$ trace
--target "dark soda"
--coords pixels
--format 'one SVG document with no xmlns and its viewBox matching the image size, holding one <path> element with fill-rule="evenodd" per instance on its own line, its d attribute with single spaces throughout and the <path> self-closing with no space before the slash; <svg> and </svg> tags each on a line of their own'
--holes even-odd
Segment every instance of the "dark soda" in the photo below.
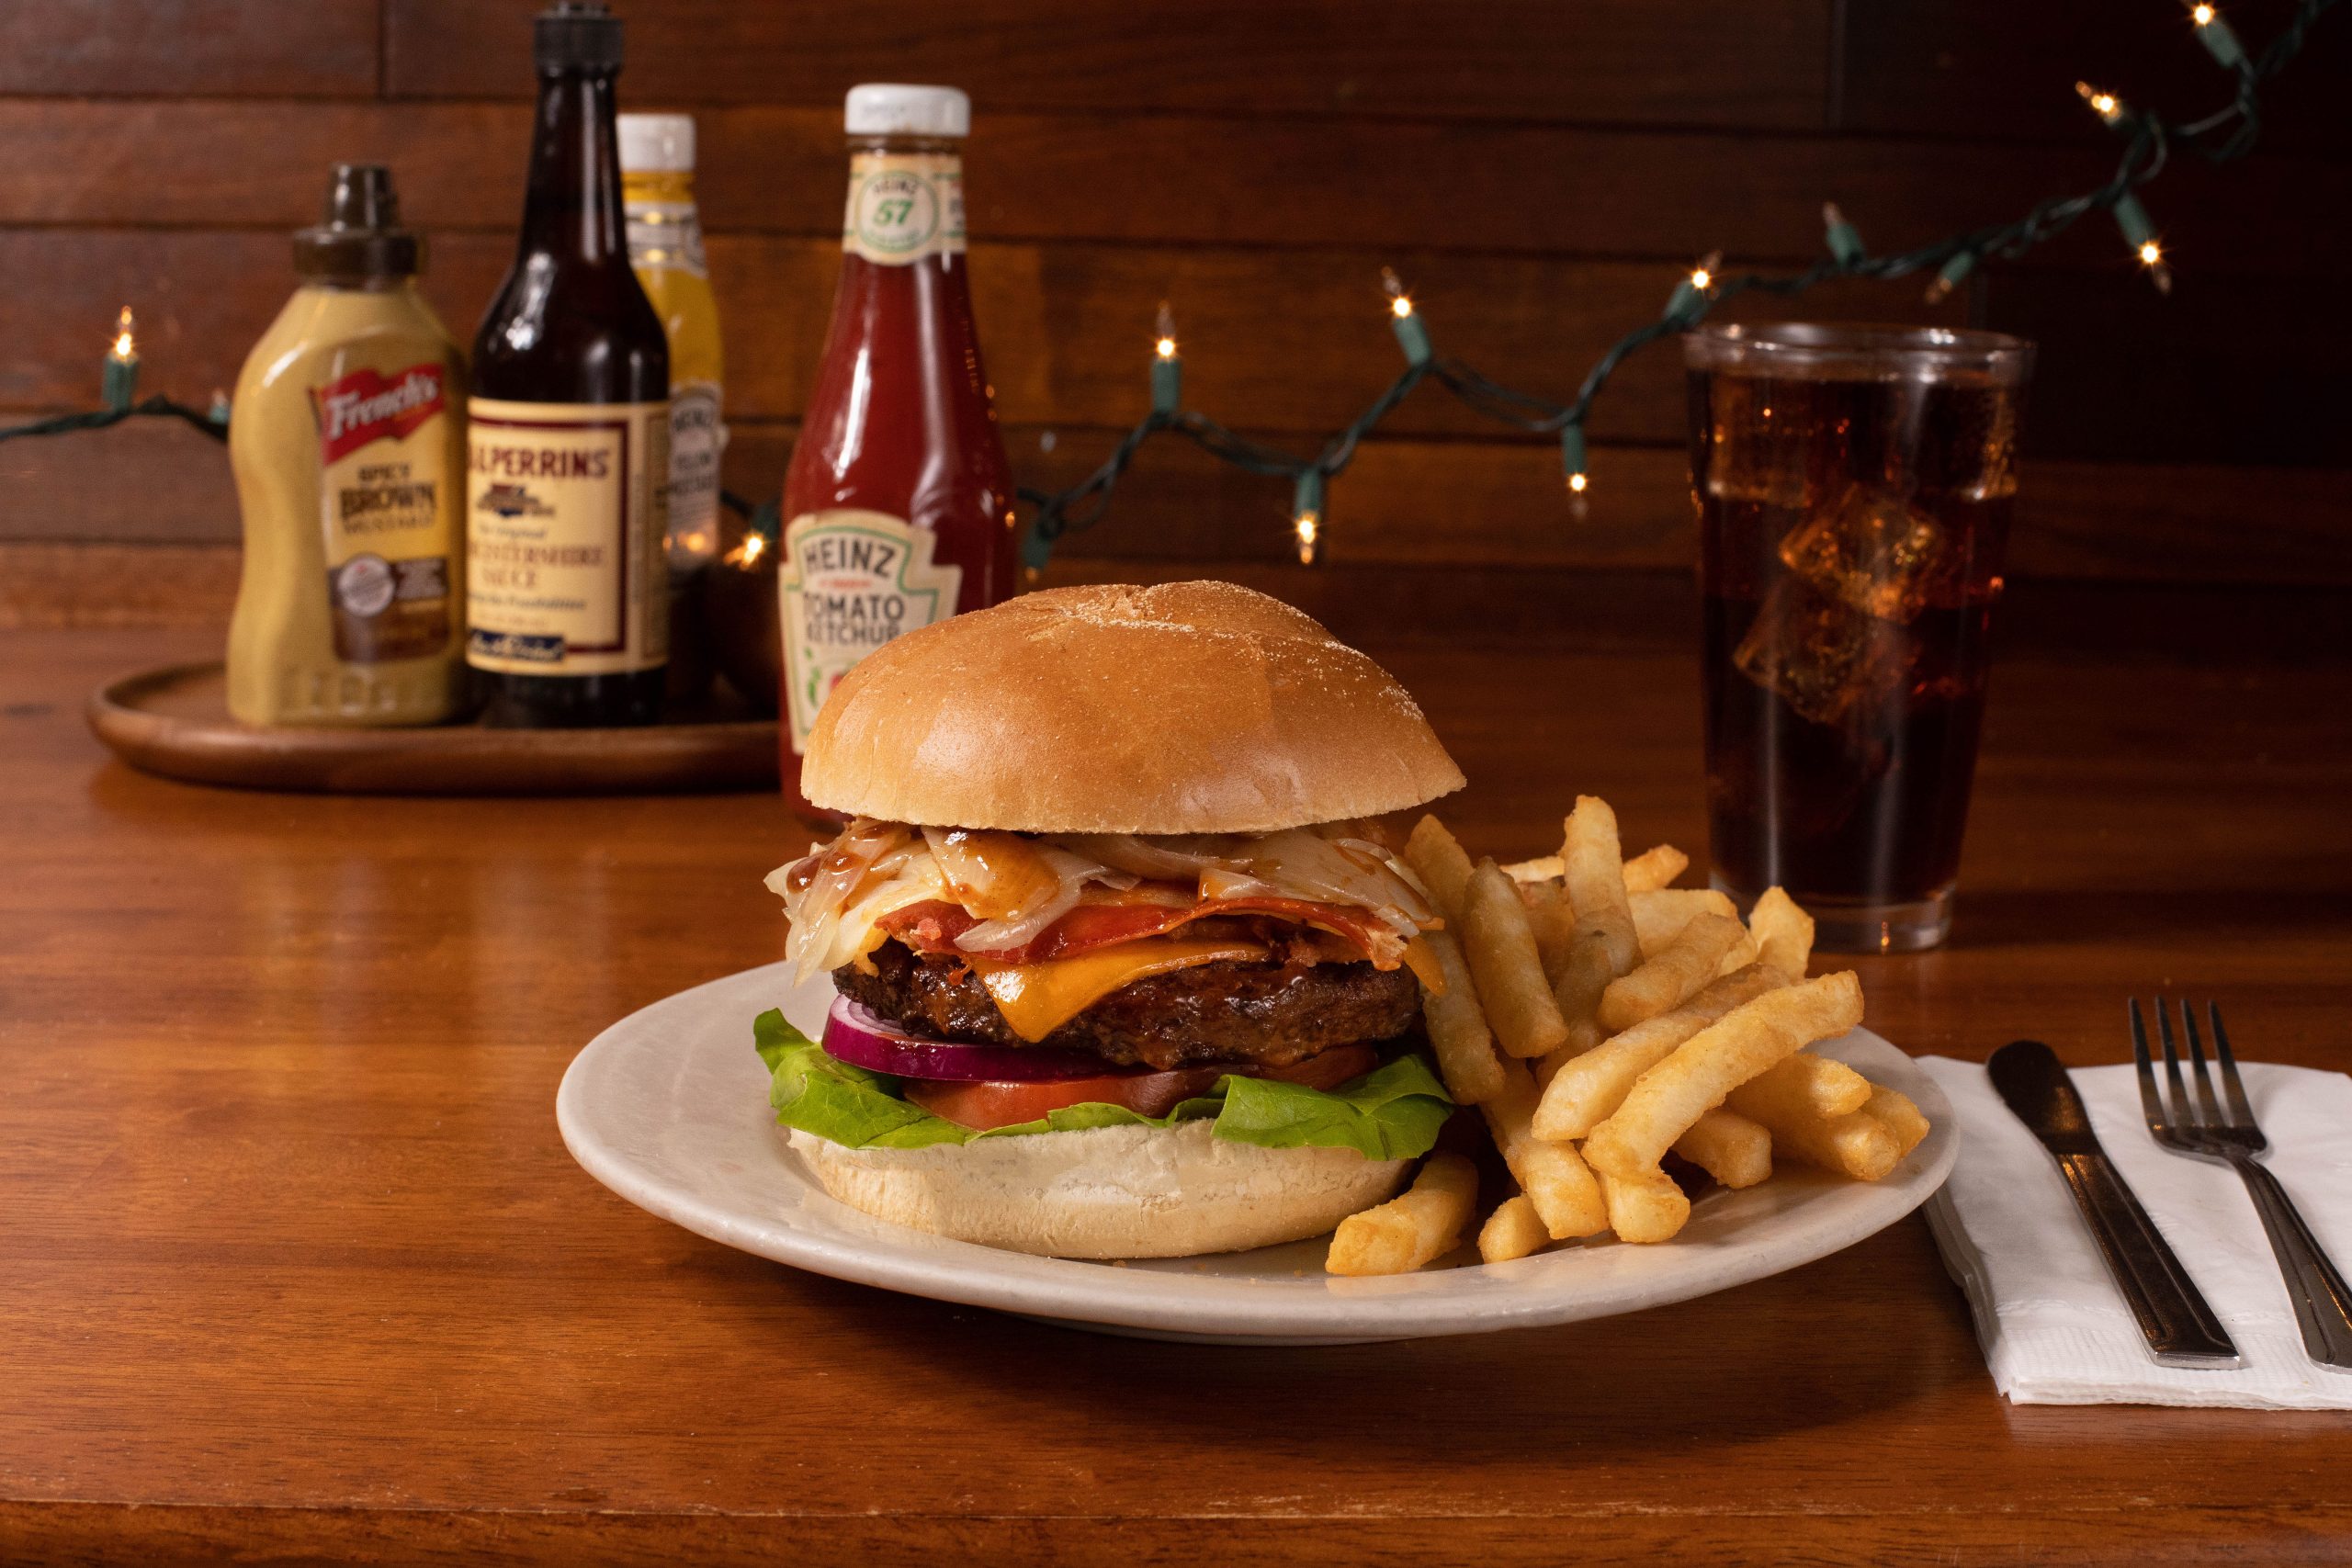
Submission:
<svg viewBox="0 0 2352 1568">
<path fill-rule="evenodd" d="M 2015 491 L 2014 446 L 2024 376 L 2021 367 L 1942 365 L 1927 373 L 1860 354 L 1798 365 L 1696 366 L 1690 373 L 1693 478 L 1702 529 L 1706 753 L 1713 859 L 1716 882 L 1744 902 L 1779 884 L 1815 914 L 1822 946 L 1894 950 L 1933 945 L 1947 931 L 1986 691 L 1989 637 Z"/>
</svg>

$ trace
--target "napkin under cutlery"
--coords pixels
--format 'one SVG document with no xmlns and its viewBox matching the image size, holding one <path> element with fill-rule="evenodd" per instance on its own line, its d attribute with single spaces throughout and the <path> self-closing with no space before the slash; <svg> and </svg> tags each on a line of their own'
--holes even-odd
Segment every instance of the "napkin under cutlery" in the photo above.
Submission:
<svg viewBox="0 0 2352 1568">
<path fill-rule="evenodd" d="M 1981 1065 L 1929 1056 L 1919 1062 L 1949 1096 L 1961 1125 L 1961 1148 L 1952 1177 L 1924 1210 L 1949 1271 L 1967 1294 L 1989 1369 L 2000 1392 L 2016 1404 L 2135 1404 L 2286 1409 L 2352 1409 L 2352 1374 L 2315 1365 L 2307 1358 L 2276 1261 L 2243 1184 L 2231 1169 L 2164 1152 L 2149 1136 L 2131 1065 L 2072 1070 L 2099 1141 L 2237 1343 L 2246 1365 L 2229 1371 L 2180 1370 L 2154 1364 L 2052 1158 L 1998 1097 Z M 2352 1077 L 2271 1064 L 2241 1063 L 2246 1090 L 2271 1147 L 2264 1161 L 2291 1194 L 2317 1237 L 2340 1265 L 2352 1266 Z"/>
</svg>

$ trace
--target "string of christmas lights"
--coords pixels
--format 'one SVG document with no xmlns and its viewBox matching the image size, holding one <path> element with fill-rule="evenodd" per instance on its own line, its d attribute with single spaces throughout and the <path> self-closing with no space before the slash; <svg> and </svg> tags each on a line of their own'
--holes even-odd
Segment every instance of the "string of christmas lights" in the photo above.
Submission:
<svg viewBox="0 0 2352 1568">
<path fill-rule="evenodd" d="M 127 305 L 121 310 L 102 369 L 100 408 L 52 416 L 0 430 L 0 441 L 107 427 L 132 417 L 161 416 L 177 419 L 224 443 L 230 420 L 227 397 L 217 392 L 209 409 L 198 410 L 157 393 L 141 401 L 135 397 L 141 359 L 136 353 L 133 314 Z"/>
<path fill-rule="evenodd" d="M 2106 210 L 2154 288 L 2169 294 L 2173 276 L 2157 229 L 2137 192 L 2160 175 L 2177 146 L 2218 164 L 2245 156 L 2261 133 L 2259 90 L 2300 52 L 2309 28 L 2336 0 L 2301 0 L 2273 42 L 2256 56 L 2208 0 L 2192 0 L 2186 7 L 2194 36 L 2233 83 L 2232 102 L 2193 122 L 2175 123 L 2083 82 L 2075 89 L 2093 114 L 2124 139 L 2114 175 L 2094 190 L 2044 200 L 2015 221 L 1969 231 L 1900 254 L 1874 256 L 1835 202 L 1824 205 L 1826 257 L 1796 275 L 1721 274 L 1721 253 L 1709 254 L 1676 283 L 1660 315 L 1628 333 L 1602 355 L 1566 404 L 1500 386 L 1458 359 L 1436 355 L 1428 326 L 1395 272 L 1382 269 L 1388 312 L 1407 367 L 1365 412 L 1307 458 L 1250 440 L 1208 416 L 1182 405 L 1182 365 L 1173 319 L 1165 301 L 1159 308 L 1150 367 L 1151 409 L 1088 478 L 1062 491 L 1021 491 L 1035 511 L 1023 547 L 1023 565 L 1032 576 L 1043 570 L 1060 537 L 1100 522 L 1116 486 L 1145 441 L 1171 431 L 1245 472 L 1293 479 L 1292 532 L 1302 565 L 1319 560 L 1329 531 L 1328 484 L 1349 466 L 1362 440 L 1424 381 L 1433 380 L 1474 411 L 1525 432 L 1557 435 L 1570 506 L 1579 514 L 1590 485 L 1584 430 L 1591 404 L 1624 359 L 1651 342 L 1688 332 L 1722 302 L 1751 291 L 1793 297 L 1827 281 L 1848 278 L 1893 279 L 1931 271 L 1925 298 L 1932 304 L 1949 296 L 1986 257 L 2013 258 L 2064 231 L 2086 214 Z"/>
</svg>

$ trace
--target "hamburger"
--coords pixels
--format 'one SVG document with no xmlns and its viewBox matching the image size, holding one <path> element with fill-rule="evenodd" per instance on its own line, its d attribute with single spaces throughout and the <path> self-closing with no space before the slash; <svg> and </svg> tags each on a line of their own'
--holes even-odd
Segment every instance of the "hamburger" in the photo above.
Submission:
<svg viewBox="0 0 2352 1568">
<path fill-rule="evenodd" d="M 848 825 L 767 878 L 790 919 L 786 953 L 801 981 L 829 971 L 837 992 L 821 1040 L 808 1040 L 771 1010 L 755 1026 L 779 1123 L 830 1194 L 865 1213 L 948 1236 L 1034 1253 L 1095 1258 L 1182 1256 L 1304 1239 L 1391 1195 L 1452 1111 L 1420 1035 L 1419 980 L 1440 984 L 1422 933 L 1439 924 L 1381 818 L 1460 788 L 1464 780 L 1407 693 L 1379 667 L 1296 609 L 1229 583 L 1056 589 L 933 625 L 885 644 L 843 678 L 819 712 L 804 760 L 803 793 Z"/>
</svg>

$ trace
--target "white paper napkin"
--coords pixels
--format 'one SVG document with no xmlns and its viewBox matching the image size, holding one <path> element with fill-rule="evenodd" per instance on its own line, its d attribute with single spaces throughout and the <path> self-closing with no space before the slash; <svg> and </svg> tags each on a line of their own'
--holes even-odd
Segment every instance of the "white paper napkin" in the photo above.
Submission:
<svg viewBox="0 0 2352 1568">
<path fill-rule="evenodd" d="M 2307 1359 L 2278 1265 L 2241 1179 L 2231 1168 L 2170 1154 L 2154 1143 L 2143 1118 L 2134 1067 L 2128 1064 L 2072 1071 L 2100 1142 L 2234 1339 L 2246 1363 L 2241 1370 L 2205 1371 L 2162 1367 L 2154 1362 L 2052 1159 L 1996 1093 L 1982 1065 L 1930 1056 L 1919 1063 L 1947 1092 L 1961 1123 L 1961 1149 L 1952 1177 L 1924 1210 L 1950 1272 L 1966 1292 L 1990 1370 L 1999 1391 L 2016 1404 L 2137 1404 L 2288 1409 L 2352 1409 L 2352 1377 Z M 2339 1268 L 2352 1271 L 2352 1077 L 2256 1063 L 2241 1066 L 2248 1095 L 2271 1147 L 2264 1158 Z"/>
</svg>

